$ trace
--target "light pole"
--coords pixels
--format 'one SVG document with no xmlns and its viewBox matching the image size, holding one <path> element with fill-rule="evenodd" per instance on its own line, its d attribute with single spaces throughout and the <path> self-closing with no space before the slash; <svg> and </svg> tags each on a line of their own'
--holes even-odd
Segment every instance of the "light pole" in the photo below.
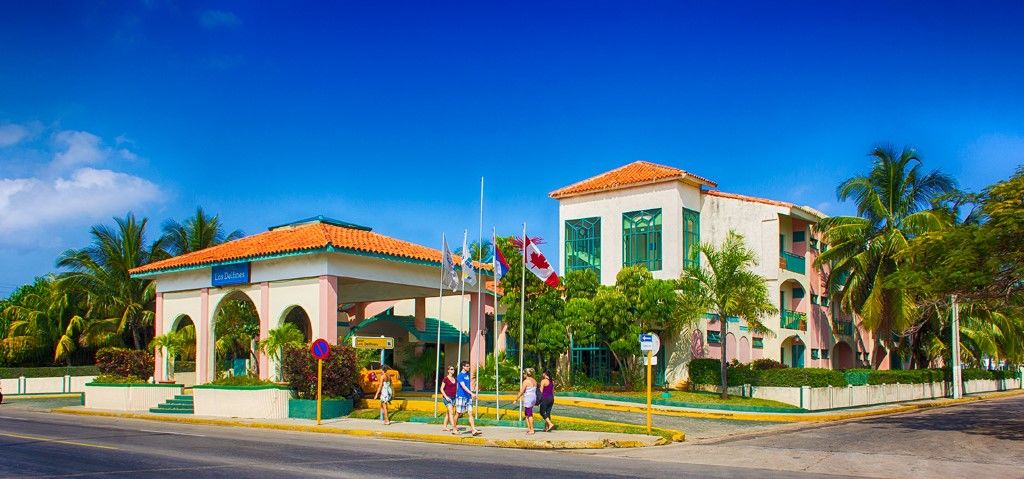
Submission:
<svg viewBox="0 0 1024 479">
<path fill-rule="evenodd" d="M 953 399 L 958 399 L 962 398 L 962 386 L 960 364 L 959 324 L 959 318 L 957 300 L 956 294 L 951 295 L 952 315 L 952 343 L 951 347 L 952 357 L 951 366 L 952 364 L 952 378 L 953 386 L 952 391 Z"/>
</svg>

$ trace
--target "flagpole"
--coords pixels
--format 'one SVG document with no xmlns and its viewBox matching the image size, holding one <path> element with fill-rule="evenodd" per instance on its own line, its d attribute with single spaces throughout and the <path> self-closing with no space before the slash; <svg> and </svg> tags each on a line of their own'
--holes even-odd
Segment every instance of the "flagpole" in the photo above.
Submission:
<svg viewBox="0 0 1024 479">
<path fill-rule="evenodd" d="M 465 309 L 466 311 L 465 300 L 465 271 L 463 271 L 461 277 L 461 289 L 460 312 L 459 339 L 457 369 L 461 372 L 461 364 L 462 350 L 461 345 L 463 333 L 462 332 L 464 325 Z M 464 230 L 464 236 L 462 256 L 463 268 L 465 268 L 465 258 L 467 254 L 467 248 L 468 230 Z"/>
<path fill-rule="evenodd" d="M 498 310 L 498 299 L 497 290 L 498 286 L 497 267 L 497 254 L 496 229 L 492 226 L 492 243 L 493 253 L 492 268 L 494 272 L 495 281 L 493 291 L 493 312 L 494 310 L 493 333 L 494 337 L 492 354 L 495 364 L 495 408 L 496 420 L 500 420 L 500 395 L 499 366 L 497 354 L 498 334 L 498 326 L 497 322 Z"/>
<path fill-rule="evenodd" d="M 442 245 L 440 267 L 441 274 L 439 284 L 439 296 L 437 324 L 438 322 L 437 333 L 436 358 L 435 365 L 435 393 L 433 402 L 434 410 L 434 417 L 436 418 L 438 414 L 437 407 L 438 397 L 440 394 L 440 387 L 441 381 L 439 377 L 439 364 L 441 348 L 440 336 L 441 328 L 443 301 L 443 295 L 445 268 L 445 253 L 446 245 L 444 232 L 442 235 Z"/>
<path fill-rule="evenodd" d="M 520 331 L 519 338 L 519 361 L 520 383 L 520 391 L 522 391 L 523 383 L 524 334 L 525 312 L 526 254 L 527 240 L 527 225 L 524 220 L 523 226 L 522 247 L 522 275 L 520 295 L 521 299 Z M 523 416 L 523 402 L 520 400 L 518 412 L 518 420 L 522 422 Z"/>
<path fill-rule="evenodd" d="M 478 341 L 482 340 L 483 307 L 482 284 L 485 280 L 482 269 L 481 274 L 477 279 L 477 332 L 473 339 L 474 341 Z M 480 208 L 478 238 L 478 250 L 481 256 L 478 260 L 482 263 L 483 259 L 482 229 L 483 225 L 484 201 L 484 178 L 482 175 L 480 183 Z M 475 411 L 476 417 L 479 418 L 479 395 L 480 387 L 479 374 L 480 358 L 474 357 L 476 364 L 475 370 L 477 397 Z M 481 351 L 486 357 L 486 349 L 484 343 Z"/>
</svg>

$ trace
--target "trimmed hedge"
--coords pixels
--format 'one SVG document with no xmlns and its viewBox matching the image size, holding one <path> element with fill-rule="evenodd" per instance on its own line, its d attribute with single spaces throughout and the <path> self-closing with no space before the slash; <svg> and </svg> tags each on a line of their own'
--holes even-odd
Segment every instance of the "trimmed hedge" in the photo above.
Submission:
<svg viewBox="0 0 1024 479">
<path fill-rule="evenodd" d="M 949 372 L 939 369 L 918 369 L 916 370 L 872 370 L 868 376 L 868 384 L 872 385 L 889 384 L 917 384 L 937 382 L 944 382 Z"/>
<path fill-rule="evenodd" d="M 964 381 L 971 380 L 998 380 L 1015 379 L 1020 375 L 1017 370 L 989 370 L 977 368 L 969 368 L 962 371 L 962 378 Z"/>
<path fill-rule="evenodd" d="M 5 379 L 17 378 L 23 376 L 27 378 L 62 377 L 66 375 L 75 376 L 95 376 L 100 375 L 99 369 L 93 365 L 88 366 L 56 367 L 24 367 L 0 368 L 0 378 Z"/>
<path fill-rule="evenodd" d="M 249 376 L 230 376 L 221 378 L 211 382 L 210 385 L 223 386 L 258 386 L 277 385 L 272 381 L 266 380 L 262 380 L 258 378 Z"/>
<path fill-rule="evenodd" d="M 846 386 L 847 382 L 842 372 L 833 370 L 814 368 L 792 368 L 784 367 L 780 368 L 772 364 L 764 364 L 771 369 L 753 369 L 747 365 L 742 365 L 728 368 L 727 379 L 729 386 L 739 386 L 745 384 L 766 387 L 794 387 L 807 386 L 814 387 L 837 386 Z M 714 386 L 720 384 L 720 361 L 715 359 L 695 359 L 690 362 L 690 383 L 695 384 L 710 385 Z"/>
</svg>

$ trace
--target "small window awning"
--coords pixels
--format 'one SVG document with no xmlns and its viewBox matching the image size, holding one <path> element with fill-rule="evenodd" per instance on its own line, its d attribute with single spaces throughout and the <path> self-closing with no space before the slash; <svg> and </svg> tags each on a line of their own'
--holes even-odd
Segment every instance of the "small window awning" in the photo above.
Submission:
<svg viewBox="0 0 1024 479">
<path fill-rule="evenodd" d="M 401 327 L 416 338 L 418 341 L 426 343 L 437 343 L 437 330 L 439 322 L 441 327 L 440 340 L 441 343 L 456 343 L 460 342 L 460 332 L 448 323 L 438 321 L 438 319 L 430 317 L 425 318 L 425 331 L 420 331 L 415 328 L 415 316 L 403 316 L 390 314 L 390 310 L 367 319 L 351 330 L 352 333 L 356 333 L 361 329 L 380 321 L 392 323 Z M 468 341 L 468 335 L 461 333 L 461 340 Z"/>
</svg>

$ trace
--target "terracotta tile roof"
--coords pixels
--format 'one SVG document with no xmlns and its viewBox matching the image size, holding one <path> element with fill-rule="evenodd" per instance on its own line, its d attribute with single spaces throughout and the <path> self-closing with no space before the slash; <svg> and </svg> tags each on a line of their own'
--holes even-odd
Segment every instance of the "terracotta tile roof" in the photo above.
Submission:
<svg viewBox="0 0 1024 479">
<path fill-rule="evenodd" d="M 795 206 L 794 204 L 786 202 L 737 194 L 724 192 L 717 190 L 709 190 L 704 193 L 711 196 L 713 196 L 752 202 L 790 208 Z"/>
<path fill-rule="evenodd" d="M 548 194 L 552 198 L 562 198 L 577 195 L 612 190 L 665 181 L 689 179 L 713 187 L 718 185 L 710 180 L 677 168 L 644 161 L 637 161 L 615 169 L 556 190 Z"/>
<path fill-rule="evenodd" d="M 440 264 L 441 254 L 439 250 L 390 237 L 364 229 L 360 229 L 317 221 L 292 227 L 281 227 L 202 250 L 155 262 L 130 270 L 132 275 L 188 267 L 196 267 L 228 261 L 250 259 L 272 255 L 330 249 L 341 252 L 347 251 L 380 255 L 397 259 L 415 260 Z M 477 265 L 489 270 L 491 265 Z M 461 260 L 456 256 L 457 263 Z"/>
</svg>

